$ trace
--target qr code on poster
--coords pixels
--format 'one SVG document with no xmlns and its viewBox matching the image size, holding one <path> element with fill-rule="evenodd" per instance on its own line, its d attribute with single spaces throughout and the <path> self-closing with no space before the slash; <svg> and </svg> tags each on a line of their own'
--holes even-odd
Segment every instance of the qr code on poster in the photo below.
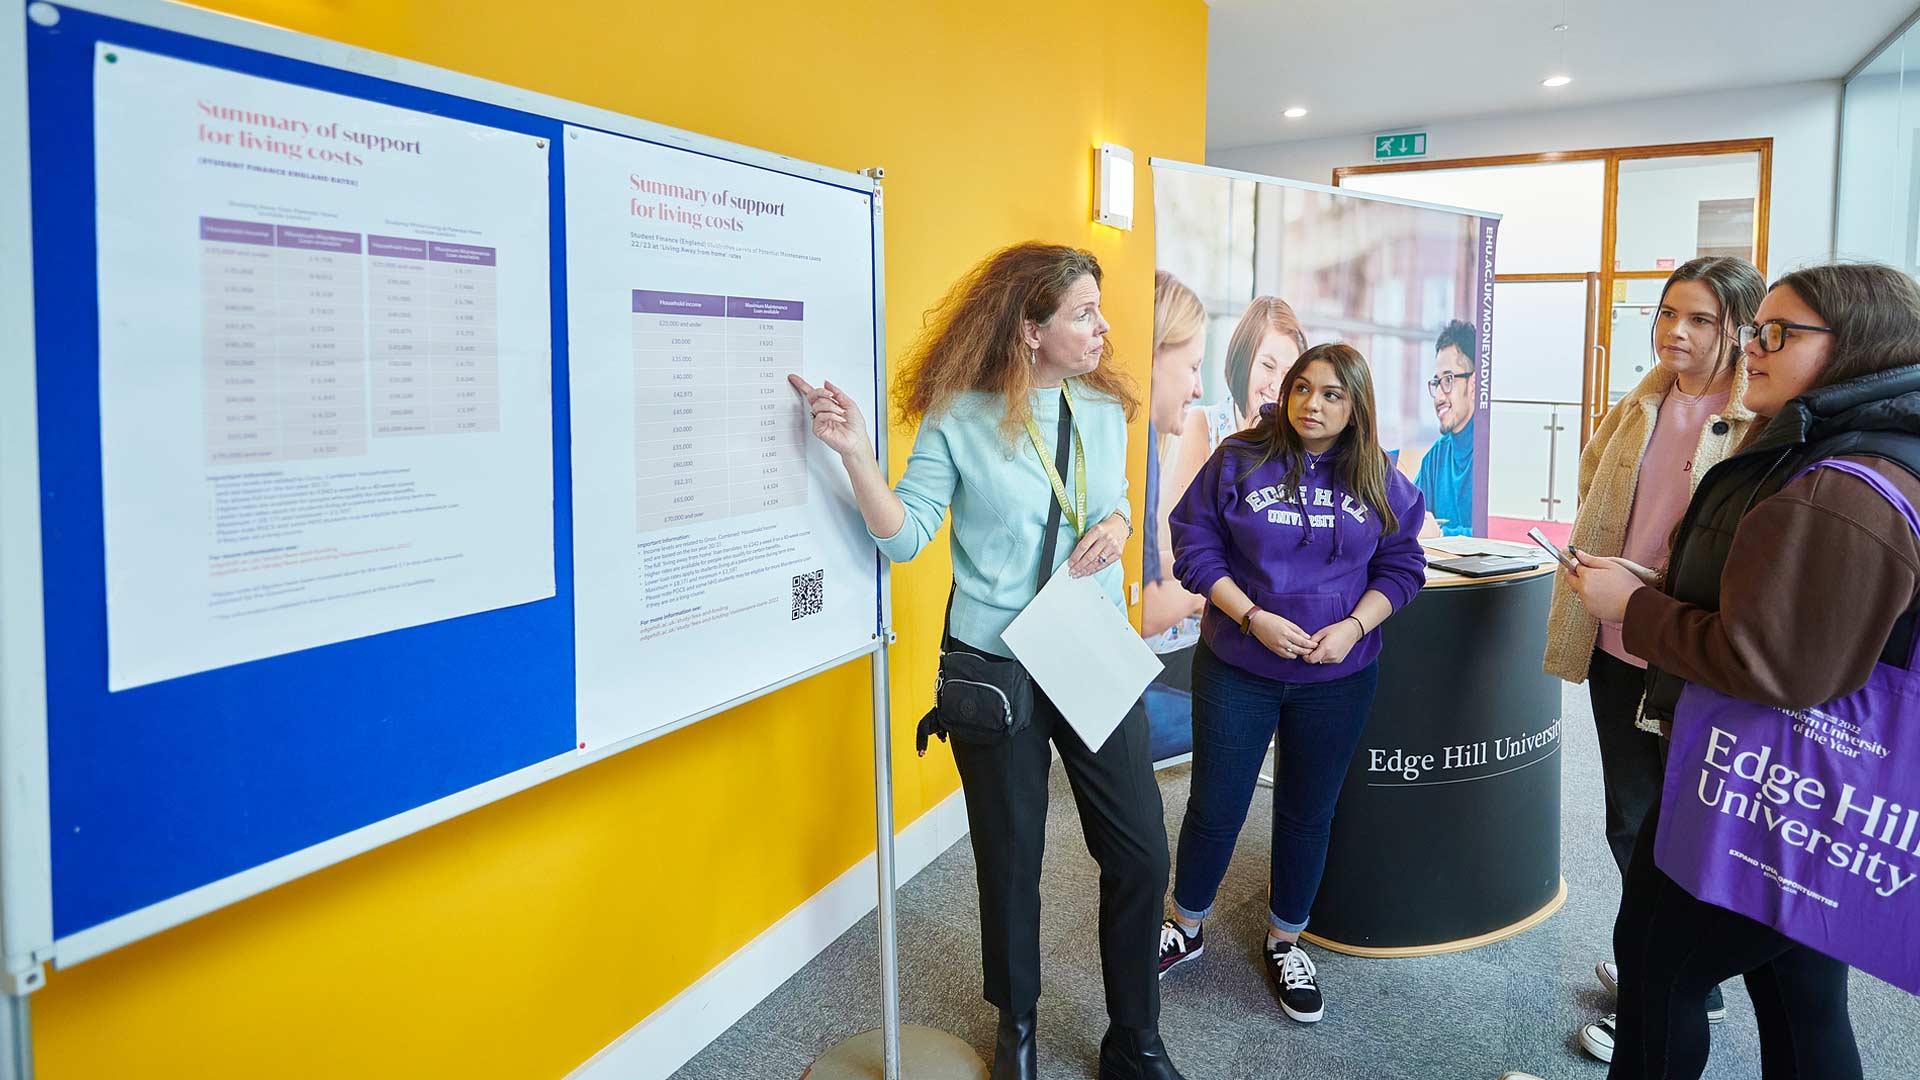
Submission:
<svg viewBox="0 0 1920 1080">
<path fill-rule="evenodd" d="M 792 610 L 791 619 L 796 620 L 819 613 L 823 610 L 824 598 L 823 591 L 824 569 L 805 574 L 794 576 L 792 580 Z"/>
</svg>

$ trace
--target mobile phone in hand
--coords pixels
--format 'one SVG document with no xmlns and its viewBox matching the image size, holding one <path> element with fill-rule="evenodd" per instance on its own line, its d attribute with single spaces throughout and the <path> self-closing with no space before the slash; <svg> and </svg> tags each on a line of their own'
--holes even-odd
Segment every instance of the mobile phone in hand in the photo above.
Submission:
<svg viewBox="0 0 1920 1080">
<path fill-rule="evenodd" d="M 1526 537 L 1554 557 L 1556 561 L 1569 570 L 1578 570 L 1580 564 L 1569 553 L 1559 548 L 1546 537 L 1538 528 L 1534 527 L 1528 530 Z"/>
</svg>

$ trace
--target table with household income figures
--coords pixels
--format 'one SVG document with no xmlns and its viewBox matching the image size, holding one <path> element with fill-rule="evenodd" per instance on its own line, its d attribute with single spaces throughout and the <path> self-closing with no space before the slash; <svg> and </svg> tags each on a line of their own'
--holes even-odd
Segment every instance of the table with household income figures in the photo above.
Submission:
<svg viewBox="0 0 1920 1080">
<path fill-rule="evenodd" d="M 375 437 L 388 437 L 496 432 L 500 430 L 500 389 L 495 248 L 468 244 L 368 235 L 368 311 L 372 334 L 372 429 Z"/>
<path fill-rule="evenodd" d="M 208 464 L 343 457 L 366 453 L 365 349 L 362 294 L 364 249 L 359 233 L 202 217 L 200 221 L 206 435 Z"/>
<path fill-rule="evenodd" d="M 207 455 L 210 465 L 366 455 L 369 438 L 498 432 L 500 421 L 495 248 L 474 245 L 204 217 L 200 220 Z"/>
<path fill-rule="evenodd" d="M 634 358 L 637 522 L 640 533 L 805 505 L 808 491 L 804 407 L 785 380 L 788 374 L 802 371 L 804 307 L 801 301 L 635 289 L 632 296 Z"/>
</svg>

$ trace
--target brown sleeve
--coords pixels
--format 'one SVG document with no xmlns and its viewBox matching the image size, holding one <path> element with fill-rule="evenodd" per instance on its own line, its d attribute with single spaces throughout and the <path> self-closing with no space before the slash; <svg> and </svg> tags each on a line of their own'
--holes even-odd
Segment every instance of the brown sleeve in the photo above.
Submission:
<svg viewBox="0 0 1920 1080">
<path fill-rule="evenodd" d="M 1622 629 L 1627 650 L 1684 679 L 1748 701 L 1783 708 L 1805 708 L 1821 704 L 1865 686 L 1896 620 L 1913 606 L 1920 579 L 1920 543 L 1901 513 L 1862 480 L 1829 470 L 1818 470 L 1758 504 L 1739 524 L 1721 578 L 1719 612 L 1689 605 L 1648 587 L 1631 597 Z M 1884 476 L 1920 506 L 1920 482 L 1895 465 L 1854 458 Z"/>
</svg>

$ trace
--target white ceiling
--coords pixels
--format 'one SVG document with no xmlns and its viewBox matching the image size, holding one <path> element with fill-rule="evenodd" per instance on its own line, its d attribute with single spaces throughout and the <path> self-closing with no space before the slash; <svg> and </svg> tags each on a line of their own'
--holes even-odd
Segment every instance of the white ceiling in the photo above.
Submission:
<svg viewBox="0 0 1920 1080">
<path fill-rule="evenodd" d="M 1917 0 L 1345 0 L 1211 0 L 1209 36 L 1208 147 L 1213 149 L 1413 127 L 1432 120 L 1842 77 L 1913 12 Z M 1557 90 L 1542 87 L 1539 80 L 1563 68 L 1575 81 Z M 1293 104 L 1307 107 L 1308 117 L 1287 121 L 1280 113 Z M 1564 21 L 1570 30 L 1555 34 L 1551 26 Z"/>
</svg>

